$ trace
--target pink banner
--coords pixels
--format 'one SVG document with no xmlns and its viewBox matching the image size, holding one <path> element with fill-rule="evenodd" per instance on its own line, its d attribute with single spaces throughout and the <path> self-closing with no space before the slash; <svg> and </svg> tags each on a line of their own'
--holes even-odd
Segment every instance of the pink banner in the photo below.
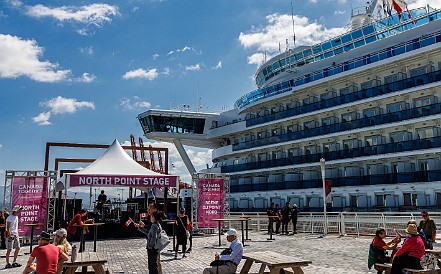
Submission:
<svg viewBox="0 0 441 274">
<path fill-rule="evenodd" d="M 130 176 L 132 175 L 125 176 L 121 175 L 117 176 L 113 175 L 104 175 L 70 174 L 70 187 L 89 186 L 101 186 L 110 187 L 114 186 L 141 187 L 177 187 L 178 176 Z"/>
<path fill-rule="evenodd" d="M 48 199 L 47 182 L 47 177 L 14 177 L 13 181 L 12 196 L 12 207 L 17 205 L 23 207 L 23 209 L 19 217 L 19 236 L 30 236 L 31 232 L 31 227 L 25 224 L 30 224 L 41 223 L 41 226 L 36 226 L 34 230 L 34 235 L 38 235 L 41 231 L 46 229 L 47 225 L 47 203 Z"/>
<path fill-rule="evenodd" d="M 218 222 L 212 219 L 224 218 L 224 179 L 220 178 L 199 178 L 198 197 L 198 226 L 201 228 L 216 227 L 218 226 Z"/>
</svg>

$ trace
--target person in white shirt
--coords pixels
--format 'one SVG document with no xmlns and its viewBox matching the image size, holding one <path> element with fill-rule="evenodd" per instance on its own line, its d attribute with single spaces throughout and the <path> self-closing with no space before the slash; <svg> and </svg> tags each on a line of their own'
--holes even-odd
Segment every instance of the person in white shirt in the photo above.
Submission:
<svg viewBox="0 0 441 274">
<path fill-rule="evenodd" d="M 23 208 L 17 205 L 12 209 L 12 214 L 7 217 L 6 222 L 6 246 L 7 250 L 6 255 L 6 264 L 5 268 L 20 267 L 22 265 L 16 262 L 20 250 L 20 246 L 18 230 L 18 217 L 20 213 Z M 14 248 L 15 250 L 13 259 L 13 263 L 11 264 L 9 259 L 10 253 Z"/>
<path fill-rule="evenodd" d="M 222 251 L 222 255 L 217 253 L 215 255 L 215 261 L 211 263 L 212 266 L 204 269 L 203 274 L 232 274 L 236 273 L 237 267 L 242 259 L 243 253 L 243 246 L 238 237 L 238 232 L 234 229 L 229 229 L 225 234 L 227 237 L 227 241 L 230 242 L 230 248 L 229 246 L 231 252 L 223 252 Z M 228 254 L 223 254 L 224 253 L 230 253 Z"/>
</svg>

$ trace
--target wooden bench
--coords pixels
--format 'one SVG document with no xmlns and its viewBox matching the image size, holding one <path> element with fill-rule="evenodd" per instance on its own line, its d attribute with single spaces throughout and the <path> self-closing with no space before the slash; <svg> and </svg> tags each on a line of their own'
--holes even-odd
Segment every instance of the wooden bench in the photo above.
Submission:
<svg viewBox="0 0 441 274">
<path fill-rule="evenodd" d="M 107 263 L 107 259 L 105 258 L 104 254 L 95 252 L 83 252 L 78 254 L 76 260 L 72 263 L 70 260 L 63 263 L 65 269 L 62 273 L 70 274 L 74 274 L 78 267 L 82 267 L 82 273 L 92 273 L 105 274 L 110 272 L 104 270 L 104 264 Z M 93 268 L 93 272 L 87 272 L 87 267 L 90 266 Z"/>
<path fill-rule="evenodd" d="M 299 259 L 294 256 L 289 256 L 283 255 L 275 252 L 269 251 L 264 252 L 254 252 L 245 254 L 243 257 L 246 260 L 239 274 L 245 274 L 250 273 L 249 271 L 254 263 L 262 263 L 258 274 L 280 274 L 284 273 L 297 274 L 304 274 L 302 267 L 307 266 L 312 263 L 311 261 Z M 265 272 L 266 267 L 268 266 L 269 272 Z M 286 268 L 290 269 L 293 271 L 283 270 Z"/>
<path fill-rule="evenodd" d="M 403 273 L 409 274 L 418 273 L 432 274 L 439 273 L 438 270 L 432 269 L 413 269 L 405 268 Z M 375 263 L 375 267 L 382 268 L 383 271 L 385 271 L 385 274 L 390 274 L 392 266 L 392 264 L 390 263 L 382 263 L 384 264 L 379 263 Z M 375 269 L 379 270 L 377 268 Z"/>
</svg>

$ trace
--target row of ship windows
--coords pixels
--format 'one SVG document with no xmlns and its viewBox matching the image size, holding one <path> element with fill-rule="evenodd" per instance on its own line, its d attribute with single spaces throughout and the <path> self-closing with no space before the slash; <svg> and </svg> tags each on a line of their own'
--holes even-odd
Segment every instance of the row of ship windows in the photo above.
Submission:
<svg viewBox="0 0 441 274">
<path fill-rule="evenodd" d="M 367 89 L 381 85 L 381 81 L 379 78 L 364 82 L 359 84 L 360 88 L 359 89 L 358 84 L 352 83 L 344 88 L 340 88 L 338 92 L 333 89 L 331 90 L 327 90 L 323 93 L 318 96 L 308 95 L 300 101 L 293 101 L 289 102 L 285 105 L 281 105 L 268 108 L 263 108 L 257 112 L 251 112 L 247 113 L 245 119 L 247 120 L 251 119 L 265 116 L 287 110 L 296 108 L 301 106 L 305 106 L 322 100 L 326 100 L 340 96 L 342 96 L 362 90 Z M 435 70 L 432 65 L 428 65 L 413 69 L 409 71 L 409 77 L 416 77 L 427 73 Z M 384 83 L 387 84 L 402 80 L 407 78 L 407 74 L 400 72 L 395 74 L 386 76 L 384 78 Z M 441 62 L 438 65 L 440 71 L 441 69 Z"/>
<path fill-rule="evenodd" d="M 403 191 L 402 195 L 397 195 L 393 193 L 378 193 L 374 195 L 369 195 L 365 193 L 355 194 L 346 196 L 340 195 L 331 195 L 332 207 L 339 208 L 343 207 L 364 208 L 375 206 L 380 207 L 387 207 L 410 206 L 415 207 L 432 205 L 430 200 L 430 196 L 423 192 L 407 191 Z M 285 198 L 275 197 L 270 201 L 283 206 L 287 200 L 291 205 L 296 204 L 301 208 L 318 208 L 323 206 L 322 198 L 317 196 L 311 196 L 307 195 L 304 197 L 290 197 L 286 199 Z M 259 197 L 252 199 L 248 197 L 236 199 L 230 199 L 230 207 L 234 210 L 235 208 L 248 209 L 266 209 L 269 205 L 269 200 L 265 198 Z M 441 192 L 435 192 L 434 205 L 441 206 Z M 372 206 L 372 198 L 376 202 Z"/>
<path fill-rule="evenodd" d="M 439 143 L 439 137 L 441 137 L 441 128 L 439 127 L 428 127 L 416 129 L 414 133 L 407 131 L 391 132 L 386 136 L 381 134 L 364 137 L 364 140 L 360 140 L 356 138 L 348 139 L 344 139 L 340 141 L 329 142 L 318 145 L 309 145 L 303 146 L 299 145 L 299 147 L 282 150 L 281 149 L 265 153 L 253 154 L 250 155 L 245 158 L 227 160 L 214 163 L 215 167 L 227 167 L 242 164 L 266 161 L 313 155 L 321 153 L 325 154 L 332 152 L 341 151 L 340 147 L 344 150 L 351 150 L 359 148 L 366 148 L 391 144 L 401 144 L 401 149 L 397 147 L 396 151 L 406 151 L 406 142 L 413 140 L 421 140 L 431 144 L 424 148 L 428 148 L 436 146 L 435 144 Z M 388 153 L 387 148 L 378 148 L 386 150 L 383 152 Z M 415 149 L 422 148 L 422 147 L 415 145 Z M 310 162 L 306 158 L 304 162 Z M 389 150 L 393 150 L 392 146 Z"/>
<path fill-rule="evenodd" d="M 348 61 L 340 64 L 333 64 L 332 66 L 292 80 L 286 81 L 261 89 L 255 90 L 244 95 L 235 102 L 235 107 L 242 108 L 256 101 L 290 91 L 295 87 L 299 86 L 347 71 L 383 60 L 408 52 L 437 43 L 441 42 L 441 37 L 440 33 L 434 33 L 427 36 L 400 44 L 393 47 L 389 48 L 360 57 Z"/>
<path fill-rule="evenodd" d="M 337 167 L 331 166 L 327 167 L 325 173 L 327 178 L 362 176 L 377 175 L 392 173 L 408 173 L 410 172 L 436 170 L 440 171 L 441 167 L 441 162 L 440 158 L 431 158 L 417 161 L 399 161 L 378 163 L 366 164 L 362 166 L 349 166 Z M 302 172 L 282 174 L 282 173 L 267 175 L 256 175 L 253 177 L 231 178 L 230 184 L 233 186 L 235 185 L 252 184 L 265 184 L 270 181 L 275 182 L 308 180 L 317 180 L 321 178 L 321 172 L 317 166 L 315 169 L 307 170 L 302 171 Z"/>
<path fill-rule="evenodd" d="M 407 110 L 415 109 L 419 111 L 422 107 L 434 105 L 438 102 L 438 97 L 431 95 L 413 99 L 413 104 L 414 108 L 410 108 L 410 105 L 404 101 L 395 102 L 382 107 L 378 106 L 362 110 L 359 112 L 355 111 L 341 114 L 340 117 L 327 117 L 321 119 L 321 123 L 316 120 L 311 120 L 300 123 L 289 125 L 282 127 L 279 126 L 275 128 L 251 133 L 241 137 L 233 138 L 232 141 L 233 145 L 238 145 L 245 142 L 250 142 L 290 133 L 303 131 L 321 127 L 329 127 L 327 126 L 343 123 L 347 123 L 366 118 L 373 117 L 385 114 L 390 114 Z M 230 144 L 230 140 L 223 144 Z"/>
<path fill-rule="evenodd" d="M 336 38 L 332 40 L 314 46 L 308 49 L 299 52 L 268 65 L 258 73 L 256 82 L 260 86 L 266 81 L 283 71 L 291 66 L 302 66 L 309 63 L 332 57 L 341 53 L 388 37 L 424 24 L 429 23 L 429 18 L 425 17 L 416 20 L 412 23 L 404 24 L 392 29 L 385 29 L 391 26 L 391 22 L 393 22 L 392 26 L 398 22 L 399 25 L 403 23 L 398 20 L 394 20 L 390 18 L 387 18 L 373 24 Z M 423 9 L 418 11 L 414 10 L 411 12 L 420 17 L 424 11 Z M 438 18 L 437 14 L 433 14 L 430 18 L 430 22 Z"/>
</svg>

